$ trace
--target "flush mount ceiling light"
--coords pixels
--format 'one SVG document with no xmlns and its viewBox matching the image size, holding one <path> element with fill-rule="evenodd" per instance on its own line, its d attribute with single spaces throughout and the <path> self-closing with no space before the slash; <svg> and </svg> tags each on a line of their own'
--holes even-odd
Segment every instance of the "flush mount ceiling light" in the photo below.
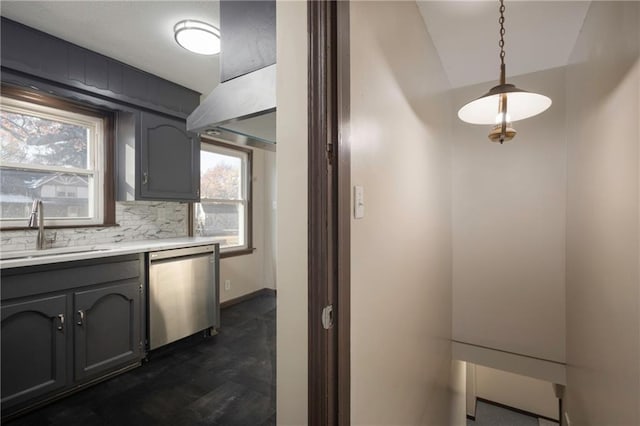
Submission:
<svg viewBox="0 0 640 426">
<path fill-rule="evenodd" d="M 500 84 L 490 89 L 487 93 L 463 106 L 458 112 L 458 116 L 461 120 L 471 124 L 494 125 L 488 136 L 492 142 L 501 142 L 510 141 L 517 133 L 510 123 L 531 117 L 541 113 L 550 107 L 552 100 L 543 95 L 522 90 L 511 84 L 506 83 L 504 40 L 505 31 L 504 26 L 504 0 L 500 0 L 500 16 L 499 20 L 500 28 L 500 39 L 499 43 L 501 64 L 500 71 Z"/>
<path fill-rule="evenodd" d="M 174 30 L 175 40 L 180 46 L 194 53 L 205 55 L 213 55 L 220 52 L 220 31 L 215 27 L 209 24 L 195 20 L 183 20 L 174 25 Z"/>
</svg>

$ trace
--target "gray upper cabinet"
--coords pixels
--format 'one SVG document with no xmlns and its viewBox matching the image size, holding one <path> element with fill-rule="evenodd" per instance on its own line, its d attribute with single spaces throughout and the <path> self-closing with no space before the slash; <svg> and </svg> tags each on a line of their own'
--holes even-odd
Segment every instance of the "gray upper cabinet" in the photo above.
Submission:
<svg viewBox="0 0 640 426">
<path fill-rule="evenodd" d="M 117 149 L 117 197 L 118 201 L 151 200 L 178 201 L 186 202 L 199 201 L 200 185 L 200 139 L 194 134 L 186 131 L 186 121 L 143 111 L 141 112 L 118 112 L 116 133 Z"/>
<path fill-rule="evenodd" d="M 182 120 L 174 120 L 150 113 L 142 112 L 141 117 L 141 142 L 140 146 L 141 168 L 141 178 L 140 199 L 158 199 L 182 201 L 199 201 L 200 153 L 200 142 L 197 136 L 186 131 L 186 122 Z"/>
<path fill-rule="evenodd" d="M 136 279 L 122 284 L 83 291 L 74 293 L 74 322 L 75 380 L 82 380 L 98 376 L 124 363 L 133 362 L 140 359 L 143 348 L 140 325 L 141 286 Z"/>
<path fill-rule="evenodd" d="M 37 297 L 21 302 L 2 304 L 1 323 L 1 395 L 2 410 L 20 403 L 55 391 L 66 386 L 66 366 L 67 356 L 66 345 L 67 325 L 65 318 L 67 307 L 65 294 L 51 297 Z"/>
</svg>

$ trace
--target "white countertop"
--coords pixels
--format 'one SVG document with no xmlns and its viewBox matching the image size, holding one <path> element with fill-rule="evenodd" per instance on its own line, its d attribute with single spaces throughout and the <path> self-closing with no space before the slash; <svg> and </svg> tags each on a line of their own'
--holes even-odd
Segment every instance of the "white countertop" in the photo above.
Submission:
<svg viewBox="0 0 640 426">
<path fill-rule="evenodd" d="M 0 260 L 0 269 L 39 265 L 80 260 L 99 258 L 128 254 L 173 249 L 206 245 L 218 242 L 215 238 L 207 237 L 183 237 L 175 238 L 100 244 L 85 246 L 47 249 L 36 251 L 32 250 L 17 252 L 6 252 L 2 254 L 23 255 L 26 257 Z M 73 252 L 62 253 L 59 251 L 68 251 L 73 249 Z"/>
</svg>

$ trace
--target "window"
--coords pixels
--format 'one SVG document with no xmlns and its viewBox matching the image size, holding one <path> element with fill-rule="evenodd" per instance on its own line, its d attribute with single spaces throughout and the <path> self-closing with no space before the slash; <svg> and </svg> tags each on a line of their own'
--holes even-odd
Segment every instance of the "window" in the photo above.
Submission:
<svg viewBox="0 0 640 426">
<path fill-rule="evenodd" d="M 222 254 L 233 252 L 244 253 L 252 250 L 251 245 L 251 150 L 225 144 L 207 139 L 203 139 L 201 147 L 201 180 L 200 184 L 201 202 L 194 204 L 193 213 L 194 235 L 201 236 L 215 237 L 220 244 Z"/>
<path fill-rule="evenodd" d="M 110 116 L 94 110 L 49 97 L 3 86 L 3 95 L 0 100 L 0 225 L 4 228 L 26 227 L 33 200 L 39 199 L 43 200 L 46 227 L 99 225 L 112 222 L 114 206 L 113 195 L 105 190 L 105 173 L 112 163 L 105 161 L 105 142 Z"/>
</svg>

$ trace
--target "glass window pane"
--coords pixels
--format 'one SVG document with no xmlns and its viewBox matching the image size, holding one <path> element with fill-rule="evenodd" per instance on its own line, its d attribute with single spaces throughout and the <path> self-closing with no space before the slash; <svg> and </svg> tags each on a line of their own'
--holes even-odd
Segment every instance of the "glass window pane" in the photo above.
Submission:
<svg viewBox="0 0 640 426">
<path fill-rule="evenodd" d="M 221 199 L 238 200 L 242 199 L 242 160 L 237 157 L 220 154 L 203 150 L 201 152 L 201 199 Z"/>
<path fill-rule="evenodd" d="M 0 159 L 5 162 L 27 164 L 31 165 L 71 167 L 87 169 L 88 165 L 88 144 L 90 131 L 88 127 L 40 117 L 32 114 L 12 112 L 4 109 L 0 112 Z"/>
<path fill-rule="evenodd" d="M 89 189 L 93 184 L 92 177 L 84 175 L 68 174 L 56 172 L 42 172 L 6 169 L 2 168 L 0 172 L 0 210 L 2 219 L 24 219 L 26 226 L 33 199 L 42 199 L 44 206 L 44 213 L 46 218 L 85 218 L 90 217 Z"/>
<path fill-rule="evenodd" d="M 245 245 L 245 240 L 244 207 L 242 203 L 206 202 L 208 203 L 196 203 L 194 209 L 195 218 L 194 222 L 197 236 L 201 236 L 216 237 L 220 243 L 221 248 L 243 246 Z"/>
</svg>

